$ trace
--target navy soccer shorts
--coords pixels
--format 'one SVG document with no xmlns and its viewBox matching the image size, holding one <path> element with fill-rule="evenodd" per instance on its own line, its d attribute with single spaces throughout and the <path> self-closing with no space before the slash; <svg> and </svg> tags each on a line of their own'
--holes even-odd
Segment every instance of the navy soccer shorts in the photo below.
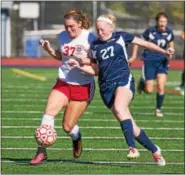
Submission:
<svg viewBox="0 0 185 175">
<path fill-rule="evenodd" d="M 117 88 L 122 86 L 126 87 L 132 91 L 133 95 L 134 98 L 135 88 L 135 86 L 134 79 L 130 73 L 130 76 L 125 77 L 117 79 L 117 80 L 105 82 L 103 83 L 100 82 L 99 84 L 100 88 L 100 94 L 103 101 L 105 105 L 109 108 L 111 108 L 114 103 L 115 96 L 115 92 Z"/>
<path fill-rule="evenodd" d="M 148 60 L 146 61 L 145 59 L 144 64 L 142 69 L 143 77 L 146 80 L 152 80 L 156 79 L 158 73 L 159 74 L 167 74 L 168 72 L 169 65 L 168 64 L 168 60 L 166 59 L 164 60 Z"/>
</svg>

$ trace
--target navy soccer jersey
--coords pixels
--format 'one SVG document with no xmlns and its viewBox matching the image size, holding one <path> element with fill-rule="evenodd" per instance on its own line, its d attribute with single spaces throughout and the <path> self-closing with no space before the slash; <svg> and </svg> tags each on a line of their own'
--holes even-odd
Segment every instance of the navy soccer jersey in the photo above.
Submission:
<svg viewBox="0 0 185 175">
<path fill-rule="evenodd" d="M 172 31 L 172 30 L 167 27 L 166 30 L 167 31 L 161 32 L 157 29 L 157 26 L 153 26 L 155 27 L 148 28 L 142 35 L 142 38 L 155 44 L 164 49 L 168 49 L 167 48 L 170 42 L 174 40 L 174 35 Z M 166 59 L 166 55 L 160 53 L 154 52 L 150 50 L 145 49 L 144 54 L 143 52 L 142 58 L 145 60 L 162 60 Z"/>
<path fill-rule="evenodd" d="M 104 103 L 108 108 L 111 108 L 114 102 L 115 95 L 114 94 L 116 89 L 121 86 L 124 86 L 131 90 L 134 96 L 135 87 L 134 86 L 134 80 L 130 72 L 130 70 L 128 64 L 127 45 L 131 43 L 133 41 L 134 37 L 134 36 L 128 33 L 124 32 L 115 32 L 109 40 L 105 41 L 97 40 L 92 43 L 91 47 L 93 60 L 98 64 L 99 68 L 99 79 L 100 93 Z"/>
<path fill-rule="evenodd" d="M 100 82 L 111 81 L 121 78 L 125 75 L 129 76 L 130 72 L 128 64 L 127 45 L 131 43 L 134 39 L 134 35 L 124 32 L 115 32 L 110 39 L 106 41 L 102 41 L 98 39 L 91 44 L 92 56 L 95 61 L 99 66 L 100 71 L 99 72 L 99 80 Z"/>
</svg>

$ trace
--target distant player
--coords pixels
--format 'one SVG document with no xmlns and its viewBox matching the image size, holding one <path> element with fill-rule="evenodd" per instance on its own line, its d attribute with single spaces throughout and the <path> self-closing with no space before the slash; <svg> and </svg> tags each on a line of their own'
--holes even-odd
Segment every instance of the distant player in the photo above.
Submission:
<svg viewBox="0 0 185 175">
<path fill-rule="evenodd" d="M 128 62 L 127 45 L 133 43 L 164 54 L 174 53 L 169 50 L 167 51 L 163 49 L 152 43 L 143 40 L 131 34 L 124 32 L 114 32 L 115 27 L 115 23 L 116 17 L 110 14 L 109 14 L 98 17 L 96 24 L 96 29 L 98 36 L 98 40 L 94 41 L 91 46 L 92 54 L 92 59 L 81 58 L 84 66 L 80 65 L 76 60 L 72 59 L 69 60 L 69 64 L 82 70 L 92 75 L 98 75 L 98 79 L 101 97 L 104 103 L 112 112 L 120 123 L 121 128 L 126 140 L 126 142 L 129 148 L 129 152 L 127 156 L 130 159 L 139 157 L 139 153 L 135 145 L 135 139 L 143 146 L 151 152 L 155 161 L 156 161 L 159 166 L 165 166 L 165 161 L 162 155 L 159 147 L 153 144 L 144 131 L 137 126 L 129 110 L 129 106 L 134 96 L 134 80 L 129 68 Z"/>
<path fill-rule="evenodd" d="M 74 58 L 73 55 L 82 55 L 86 57 L 88 56 L 90 45 L 95 38 L 94 34 L 90 33 L 88 30 L 90 26 L 88 19 L 80 11 L 74 10 L 69 10 L 64 16 L 65 31 L 61 32 L 59 36 L 59 46 L 58 50 L 54 50 L 50 45 L 49 41 L 45 40 L 40 41 L 41 46 L 52 56 L 58 60 L 62 60 L 62 63 L 58 70 L 59 72 L 57 81 L 49 95 L 46 107 L 41 123 L 41 126 L 45 124 L 50 125 L 54 128 L 54 121 L 55 117 L 61 110 L 61 109 L 65 108 L 63 119 L 63 128 L 66 133 L 72 138 L 73 152 L 74 158 L 79 158 L 81 154 L 82 150 L 82 141 L 81 134 L 79 128 L 77 124 L 79 118 L 85 111 L 89 103 L 92 99 L 95 89 L 93 76 L 87 74 L 76 68 L 69 66 L 67 62 L 69 58 Z M 37 165 L 41 163 L 47 159 L 46 148 L 39 146 L 36 155 L 30 162 L 31 165 Z"/>
<path fill-rule="evenodd" d="M 169 57 L 168 57 L 164 54 L 145 49 L 142 58 L 144 62 L 144 64 L 142 70 L 143 75 L 138 84 L 138 92 L 140 93 L 143 91 L 147 93 L 152 93 L 154 90 L 154 81 L 156 78 L 157 82 L 157 86 L 156 105 L 156 109 L 155 113 L 157 117 L 163 117 L 163 114 L 161 110 L 164 99 L 165 93 L 165 85 L 167 81 L 167 77 L 169 64 L 168 61 Z M 142 35 L 142 38 L 146 40 L 156 44 L 160 47 L 164 49 L 170 48 L 168 49 L 174 50 L 174 35 L 172 31 L 172 30 L 167 27 L 168 21 L 168 17 L 165 12 L 161 12 L 157 14 L 156 19 L 156 26 L 148 28 Z M 133 50 L 133 52 L 137 52 L 139 46 L 135 46 Z M 132 63 L 135 59 L 132 59 L 128 62 Z"/>
</svg>

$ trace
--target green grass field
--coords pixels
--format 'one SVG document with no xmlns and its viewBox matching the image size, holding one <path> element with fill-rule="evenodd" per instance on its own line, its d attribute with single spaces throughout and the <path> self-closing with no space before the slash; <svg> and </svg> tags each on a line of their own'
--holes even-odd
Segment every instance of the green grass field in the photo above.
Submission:
<svg viewBox="0 0 185 175">
<path fill-rule="evenodd" d="M 58 115 L 55 123 L 58 137 L 56 143 L 50 148 L 48 148 L 48 161 L 39 166 L 30 166 L 29 161 L 35 154 L 37 146 L 33 137 L 35 128 L 39 125 L 44 110 L 47 97 L 54 83 L 57 76 L 57 69 L 21 69 L 47 78 L 44 82 L 26 77 L 15 73 L 10 68 L 2 68 L 2 114 L 1 123 L 2 127 L 1 132 L 2 136 L 1 140 L 2 172 L 4 174 L 95 174 L 152 174 L 169 173 L 173 174 L 178 173 L 184 173 L 184 98 L 179 95 L 167 94 L 165 99 L 163 112 L 164 110 L 165 117 L 161 119 L 154 117 L 155 101 L 155 93 L 152 95 L 140 95 L 136 94 L 131 106 L 131 111 L 138 125 L 145 129 L 146 133 L 152 138 L 154 142 L 162 148 L 167 164 L 165 167 L 159 167 L 154 164 L 151 153 L 142 148 L 140 145 L 136 144 L 140 151 L 140 159 L 129 161 L 126 157 L 128 150 L 120 128 L 119 124 L 109 110 L 104 107 L 99 95 L 98 86 L 96 89 L 96 93 L 93 101 L 79 121 L 83 138 L 83 144 L 84 150 L 81 157 L 77 160 L 73 160 L 72 154 L 71 141 L 63 131 L 61 124 L 63 111 Z M 181 71 L 170 71 L 169 75 L 167 88 L 174 89 L 177 82 L 180 82 Z M 134 77 L 137 81 L 141 72 L 138 70 L 133 70 Z"/>
</svg>

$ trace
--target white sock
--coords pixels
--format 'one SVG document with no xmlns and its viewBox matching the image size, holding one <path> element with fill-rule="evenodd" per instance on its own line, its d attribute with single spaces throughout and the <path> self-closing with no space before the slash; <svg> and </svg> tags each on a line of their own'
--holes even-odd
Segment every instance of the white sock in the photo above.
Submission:
<svg viewBox="0 0 185 175">
<path fill-rule="evenodd" d="M 79 127 L 78 125 L 75 125 L 71 132 L 68 134 L 73 140 L 77 140 L 80 136 Z"/>
<path fill-rule="evenodd" d="M 41 123 L 41 125 L 45 125 L 44 124 L 52 126 L 54 129 L 54 116 L 49 115 L 45 114 L 44 113 Z"/>
</svg>

